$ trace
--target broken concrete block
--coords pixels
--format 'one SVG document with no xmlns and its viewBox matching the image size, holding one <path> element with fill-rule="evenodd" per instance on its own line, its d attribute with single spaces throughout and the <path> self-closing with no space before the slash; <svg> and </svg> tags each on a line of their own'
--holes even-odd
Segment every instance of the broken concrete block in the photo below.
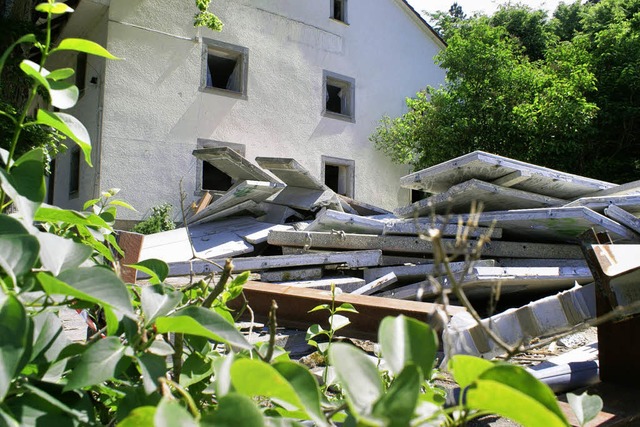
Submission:
<svg viewBox="0 0 640 427">
<path fill-rule="evenodd" d="M 324 231 L 339 230 L 351 233 L 373 234 L 378 235 L 383 234 L 385 226 L 383 221 L 328 209 L 322 209 L 316 216 L 316 218 L 304 231 Z"/>
<path fill-rule="evenodd" d="M 433 193 L 441 193 L 446 191 L 451 187 L 474 178 L 488 182 L 494 181 L 519 171 L 523 172 L 522 176 L 529 177 L 513 184 L 512 188 L 562 199 L 574 199 L 597 191 L 615 187 L 615 184 L 570 174 L 512 159 L 480 151 L 476 151 L 411 174 L 401 178 L 401 186 Z"/>
<path fill-rule="evenodd" d="M 501 210 L 508 206 L 513 209 L 521 209 L 560 206 L 566 204 L 566 200 L 555 198 L 534 193 L 500 186 L 474 179 L 450 187 L 446 191 L 416 202 L 412 204 L 395 210 L 396 215 L 404 218 L 429 216 L 433 214 L 456 213 L 463 213 L 470 212 L 473 203 L 482 203 L 482 212 Z"/>
<path fill-rule="evenodd" d="M 394 219 L 384 220 L 384 230 L 382 234 L 407 235 L 427 235 L 430 229 L 437 228 L 443 236 L 456 236 L 463 232 L 463 227 L 456 224 L 438 222 L 434 222 L 431 218 L 415 218 L 411 219 Z M 467 236 L 475 238 L 488 235 L 493 239 L 500 239 L 502 236 L 502 229 L 494 227 L 493 229 L 486 227 L 476 227 L 471 229 L 467 232 Z"/>
<path fill-rule="evenodd" d="M 260 272 L 260 280 L 264 282 L 276 282 L 299 281 L 303 281 L 321 279 L 323 275 L 323 267 L 312 267 L 310 268 L 291 269 L 283 270 L 273 270 Z"/>
</svg>

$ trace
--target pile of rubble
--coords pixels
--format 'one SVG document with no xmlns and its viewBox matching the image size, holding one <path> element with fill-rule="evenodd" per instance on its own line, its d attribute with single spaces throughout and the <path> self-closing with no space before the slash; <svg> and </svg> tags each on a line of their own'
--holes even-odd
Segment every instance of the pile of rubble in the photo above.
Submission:
<svg viewBox="0 0 640 427">
<path fill-rule="evenodd" d="M 460 231 L 459 220 L 467 221 L 478 201 L 484 206 L 478 217 L 478 226 L 469 237 L 469 250 L 473 250 L 474 238 L 486 234 L 490 236 L 472 270 L 463 278 L 465 293 L 474 300 L 486 299 L 499 287 L 501 297 L 529 295 L 536 301 L 486 319 L 506 341 L 514 343 L 552 333 L 568 326 L 579 324 L 595 316 L 593 276 L 581 249 L 581 239 L 585 232 L 606 233 L 614 243 L 635 243 L 640 237 L 640 182 L 618 185 L 561 172 L 483 152 L 477 151 L 403 177 L 400 183 L 402 187 L 424 192 L 428 197 L 391 212 L 338 195 L 291 158 L 256 158 L 258 167 L 228 148 L 212 148 L 193 151 L 196 157 L 211 164 L 232 178 L 235 183 L 227 192 L 214 197 L 207 193 L 189 214 L 186 227 L 145 237 L 140 259 L 159 258 L 169 263 L 171 276 L 217 272 L 227 257 L 233 257 L 234 272 L 248 271 L 260 274 L 260 281 L 280 284 L 292 287 L 326 289 L 333 283 L 345 293 L 408 300 L 434 301 L 439 292 L 426 278 L 431 275 L 445 288 L 449 285 L 433 258 L 433 244 L 423 236 L 430 228 L 439 228 L 446 247 L 453 248 Z M 475 323 L 460 313 L 452 319 L 449 335 L 450 352 L 464 352 L 492 357 L 500 352 Z M 462 261 L 450 264 L 454 272 L 464 272 L 467 265 Z"/>
</svg>

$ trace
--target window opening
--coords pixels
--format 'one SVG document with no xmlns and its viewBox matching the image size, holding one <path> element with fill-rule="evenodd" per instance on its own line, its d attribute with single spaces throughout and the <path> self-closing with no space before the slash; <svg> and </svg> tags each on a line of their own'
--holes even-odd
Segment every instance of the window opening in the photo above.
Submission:
<svg viewBox="0 0 640 427">
<path fill-rule="evenodd" d="M 411 202 L 414 203 L 423 199 L 427 198 L 429 195 L 425 192 L 421 190 L 417 190 L 413 189 L 411 191 Z"/>
<path fill-rule="evenodd" d="M 231 177 L 209 163 L 205 161 L 202 166 L 202 190 L 221 191 L 227 191 L 233 185 L 233 181 Z"/>
<path fill-rule="evenodd" d="M 203 72 L 204 74 L 202 84 L 204 88 L 220 90 L 246 96 L 248 64 L 248 49 L 241 47 L 213 40 L 205 40 L 205 44 Z"/>
<path fill-rule="evenodd" d="M 331 7 L 331 16 L 333 19 L 341 21 L 345 23 L 347 22 L 346 8 L 347 4 L 347 0 L 332 0 Z"/>
<path fill-rule="evenodd" d="M 80 150 L 76 148 L 70 152 L 69 185 L 69 196 L 77 196 L 79 191 L 80 181 Z"/>
<path fill-rule="evenodd" d="M 326 71 L 324 71 L 324 111 L 325 115 L 332 115 L 332 117 L 345 119 L 350 121 L 354 121 L 354 116 L 355 80 L 351 78 Z"/>
<path fill-rule="evenodd" d="M 323 174 L 322 178 L 325 185 L 338 194 L 350 197 L 354 197 L 355 165 L 354 160 L 336 158 L 327 156 L 322 156 Z"/>
</svg>

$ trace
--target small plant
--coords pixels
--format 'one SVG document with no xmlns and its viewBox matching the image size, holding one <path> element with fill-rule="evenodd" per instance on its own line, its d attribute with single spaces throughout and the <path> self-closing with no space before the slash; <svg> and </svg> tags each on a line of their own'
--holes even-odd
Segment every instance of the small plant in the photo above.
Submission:
<svg viewBox="0 0 640 427">
<path fill-rule="evenodd" d="M 146 219 L 137 224 L 133 227 L 132 231 L 146 235 L 175 229 L 175 223 L 171 218 L 172 205 L 165 203 L 152 208 L 152 214 Z"/>
</svg>

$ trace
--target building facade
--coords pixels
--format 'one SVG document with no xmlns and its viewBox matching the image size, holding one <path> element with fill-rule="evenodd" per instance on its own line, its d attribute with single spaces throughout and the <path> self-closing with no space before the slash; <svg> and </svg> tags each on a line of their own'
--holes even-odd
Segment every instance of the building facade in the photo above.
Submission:
<svg viewBox="0 0 640 427">
<path fill-rule="evenodd" d="M 84 55 L 57 58 L 61 62 L 77 66 L 76 81 L 83 95 L 71 112 L 85 124 L 92 139 L 94 168 L 87 167 L 74 147 L 56 160 L 51 201 L 58 205 L 80 209 L 84 201 L 111 187 L 122 188 L 119 196 L 135 206 L 139 212 L 122 212 L 123 219 L 140 219 L 152 206 L 168 202 L 178 209 L 181 186 L 189 204 L 206 190 L 222 190 L 230 184 L 220 172 L 196 159 L 191 152 L 198 148 L 228 145 L 252 162 L 256 157 L 292 157 L 336 191 L 353 198 L 389 209 L 409 203 L 410 191 L 399 188 L 399 178 L 409 172 L 408 168 L 392 164 L 368 139 L 383 115 L 398 116 L 406 111 L 405 100 L 428 85 L 437 86 L 444 81 L 444 71 L 434 64 L 433 57 L 445 44 L 404 0 L 241 0 L 213 1 L 211 9 L 226 25 L 221 33 L 191 26 L 195 9 L 191 0 L 82 0 L 63 31 L 62 37 L 82 36 L 102 44 L 122 60 L 108 61 Z"/>
</svg>

